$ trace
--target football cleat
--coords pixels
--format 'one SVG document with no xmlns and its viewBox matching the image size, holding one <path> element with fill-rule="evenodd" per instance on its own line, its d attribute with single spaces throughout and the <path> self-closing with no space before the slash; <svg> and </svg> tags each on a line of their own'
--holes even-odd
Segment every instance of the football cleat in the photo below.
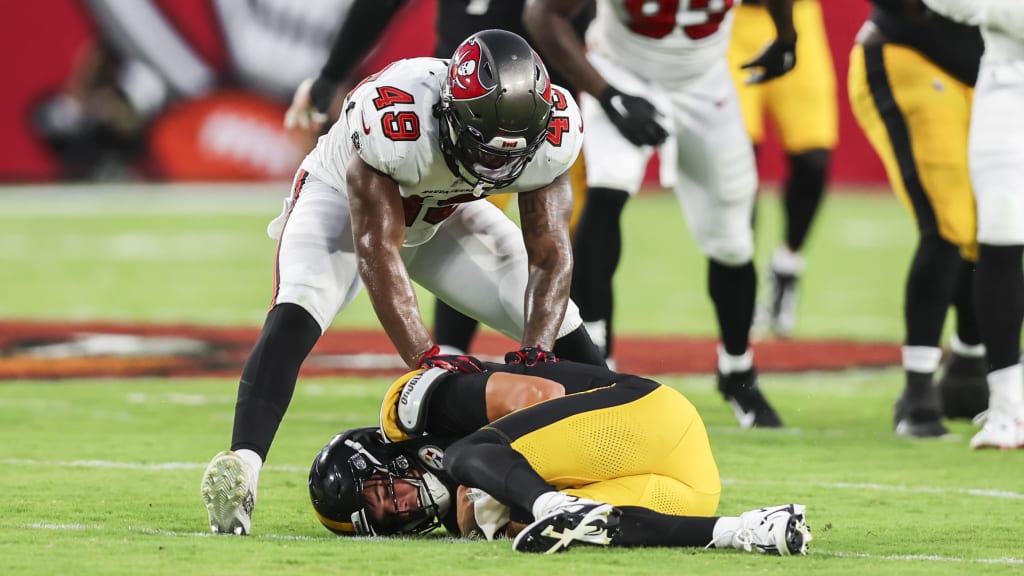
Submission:
<svg viewBox="0 0 1024 576">
<path fill-rule="evenodd" d="M 1020 449 L 1024 447 L 1024 406 L 1018 404 L 1017 406 L 992 408 L 978 415 L 974 420 L 975 424 L 980 424 L 984 426 L 971 438 L 970 445 L 971 449 L 981 449 L 992 448 L 1004 450 Z"/>
<path fill-rule="evenodd" d="M 520 552 L 550 554 L 564 551 L 576 544 L 595 546 L 607 546 L 618 532 L 620 511 L 608 504 L 575 498 L 560 505 L 522 530 L 513 541 L 513 550 Z"/>
<path fill-rule="evenodd" d="M 727 374 L 718 371 L 717 378 L 718 389 L 726 401 L 732 408 L 742 428 L 758 427 L 763 428 L 779 428 L 783 426 L 781 419 L 762 393 L 759 387 L 756 369 L 752 368 L 747 371 Z"/>
<path fill-rule="evenodd" d="M 942 377 L 936 382 L 943 416 L 953 419 L 961 418 L 970 420 L 988 408 L 989 392 L 987 381 L 987 363 L 985 357 L 970 357 L 952 353 L 947 358 Z"/>
<path fill-rule="evenodd" d="M 207 510 L 211 531 L 216 534 L 249 535 L 251 527 L 251 519 L 256 497 L 256 478 L 247 463 L 233 451 L 224 451 L 219 453 L 211 460 L 204 473 L 201 483 L 201 495 Z"/>
<path fill-rule="evenodd" d="M 773 254 L 769 265 L 767 299 L 756 311 L 754 325 L 759 332 L 768 329 L 781 338 L 788 338 L 794 331 L 797 319 L 798 281 L 805 264 L 802 256 L 780 247 Z"/>
<path fill-rule="evenodd" d="M 732 534 L 729 546 L 747 551 L 781 556 L 798 555 L 806 555 L 809 543 L 813 538 L 805 519 L 805 506 L 797 503 L 778 506 L 762 508 L 745 512 L 740 516 L 742 527 Z"/>
<path fill-rule="evenodd" d="M 909 387 L 905 387 L 903 392 L 894 407 L 894 428 L 897 435 L 906 437 L 919 438 L 929 438 L 940 437 L 948 434 L 948 429 L 942 424 L 937 393 L 934 387 L 930 387 L 922 392 L 912 392 Z"/>
</svg>

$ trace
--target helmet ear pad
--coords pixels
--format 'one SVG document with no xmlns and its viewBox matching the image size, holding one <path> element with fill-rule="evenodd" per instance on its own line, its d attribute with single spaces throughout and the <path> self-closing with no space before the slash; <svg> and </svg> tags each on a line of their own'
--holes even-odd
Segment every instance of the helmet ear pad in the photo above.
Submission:
<svg viewBox="0 0 1024 576">
<path fill-rule="evenodd" d="M 442 84 L 440 106 L 442 150 L 453 156 L 461 169 L 477 181 L 495 187 L 508 186 L 519 175 L 544 141 L 553 106 L 550 78 L 543 62 L 523 38 L 513 33 L 502 30 L 486 30 L 470 37 L 458 47 L 449 63 L 447 76 Z"/>
</svg>

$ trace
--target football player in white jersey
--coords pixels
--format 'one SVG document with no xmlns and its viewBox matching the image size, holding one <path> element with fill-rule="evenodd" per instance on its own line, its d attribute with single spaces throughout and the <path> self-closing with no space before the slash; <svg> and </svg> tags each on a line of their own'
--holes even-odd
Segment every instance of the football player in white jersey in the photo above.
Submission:
<svg viewBox="0 0 1024 576">
<path fill-rule="evenodd" d="M 568 92 L 551 84 L 543 63 L 524 39 L 504 30 L 487 30 L 471 36 L 458 47 L 452 59 L 418 58 L 398 61 L 360 83 L 344 100 L 342 115 L 301 164 L 283 213 L 267 229 L 278 242 L 276 281 L 271 310 L 242 373 L 237 400 L 231 449 L 215 456 L 204 474 L 201 489 L 213 532 L 248 534 L 258 474 L 291 398 L 301 363 L 323 332 L 364 286 L 382 325 L 408 368 L 437 367 L 455 371 L 480 371 L 480 363 L 473 357 L 442 355 L 420 315 L 413 280 L 468 315 L 521 342 L 522 348 L 506 355 L 506 362 L 533 365 L 559 356 L 601 365 L 605 362 L 587 334 L 576 306 L 568 300 L 572 263 L 567 229 L 572 200 L 567 171 L 580 152 L 583 128 L 576 103 Z M 487 194 L 518 193 L 521 229 L 490 202 L 479 201 Z"/>
<path fill-rule="evenodd" d="M 968 152 L 970 172 L 978 211 L 977 232 L 979 255 L 976 267 L 975 292 L 979 325 L 988 360 L 989 408 L 975 419 L 985 425 L 970 441 L 971 448 L 1024 449 L 1024 370 L 1021 363 L 1021 329 L 1024 322 L 1024 178 L 1024 118 L 1019 114 L 1024 97 L 1024 4 L 1019 0 L 924 0 L 928 7 L 954 20 L 980 27 L 985 45 L 972 105 Z"/>
<path fill-rule="evenodd" d="M 689 228 L 709 262 L 708 289 L 716 311 L 721 341 L 718 354 L 718 388 L 737 414 L 741 426 L 781 427 L 782 421 L 760 391 L 749 340 L 756 294 L 752 217 L 758 178 L 751 143 L 745 130 L 735 87 L 731 82 L 726 55 L 731 31 L 733 0 L 598 0 L 596 17 L 587 30 L 586 45 L 569 35 L 569 19 L 585 0 L 528 0 L 524 14 L 525 25 L 539 47 L 582 92 L 581 106 L 587 130 L 584 146 L 588 186 L 587 200 L 574 239 L 574 273 L 572 295 L 595 342 L 611 353 L 612 279 L 620 253 L 620 215 L 626 201 L 639 191 L 649 158 L 658 149 L 663 185 L 673 186 Z M 778 35 L 750 64 L 752 82 L 763 82 L 783 74 L 794 67 L 796 34 L 792 22 L 792 0 L 766 1 Z"/>
</svg>

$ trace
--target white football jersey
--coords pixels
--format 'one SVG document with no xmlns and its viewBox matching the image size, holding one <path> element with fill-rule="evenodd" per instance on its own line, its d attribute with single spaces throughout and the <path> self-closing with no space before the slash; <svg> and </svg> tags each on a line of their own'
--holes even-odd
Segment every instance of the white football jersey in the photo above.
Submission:
<svg viewBox="0 0 1024 576">
<path fill-rule="evenodd" d="M 345 99 L 341 116 L 302 163 L 302 168 L 344 193 L 346 169 L 355 154 L 368 164 L 396 181 L 404 201 L 407 227 L 404 246 L 416 246 L 432 238 L 437 228 L 461 203 L 479 200 L 472 185 L 457 177 L 448 166 L 439 144 L 440 121 L 434 114 L 434 106 L 440 101 L 440 87 L 447 74 L 447 60 L 432 58 L 415 58 L 397 61 L 360 83 Z M 483 190 L 482 194 L 527 192 L 548 185 L 573 164 L 582 146 L 583 127 L 577 103 L 566 90 L 552 85 L 555 107 L 546 140 L 514 183 L 498 190 Z"/>
<path fill-rule="evenodd" d="M 707 67 L 708 62 L 726 57 L 734 15 L 731 9 L 739 0 L 598 0 L 596 17 L 587 30 L 586 37 L 589 50 L 624 65 L 642 78 L 668 83 L 679 82 L 701 74 Z"/>
</svg>

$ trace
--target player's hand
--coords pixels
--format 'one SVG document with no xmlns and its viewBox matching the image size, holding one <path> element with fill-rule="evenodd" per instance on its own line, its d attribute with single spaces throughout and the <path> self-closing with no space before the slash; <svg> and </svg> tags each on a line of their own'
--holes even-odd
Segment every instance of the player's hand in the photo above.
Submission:
<svg viewBox="0 0 1024 576">
<path fill-rule="evenodd" d="M 795 42 L 784 42 L 777 39 L 768 44 L 754 59 L 742 65 L 740 68 L 751 71 L 745 81 L 746 84 L 756 84 L 763 83 L 786 74 L 796 66 L 796 59 Z"/>
<path fill-rule="evenodd" d="M 430 368 L 434 367 L 443 369 L 451 372 L 478 373 L 483 371 L 483 367 L 480 361 L 473 356 L 465 355 L 441 355 L 439 346 L 435 345 L 420 358 L 417 368 Z"/>
<path fill-rule="evenodd" d="M 558 358 L 550 351 L 545 350 L 539 345 L 531 347 L 524 347 L 517 351 L 508 352 L 505 356 L 505 363 L 511 365 L 518 364 L 522 364 L 529 367 L 533 367 L 540 363 L 549 362 L 557 362 Z"/>
<path fill-rule="evenodd" d="M 328 117 L 326 110 L 319 110 L 314 103 L 312 95 L 312 90 L 315 80 L 307 77 L 298 87 L 293 96 L 292 102 L 285 115 L 284 124 L 285 128 L 290 130 L 319 131 L 327 121 Z"/>
<path fill-rule="evenodd" d="M 669 134 L 657 119 L 661 115 L 655 107 L 646 98 L 621 93 L 609 84 L 597 99 L 608 116 L 624 137 L 636 146 L 657 146 L 664 142 Z"/>
</svg>

